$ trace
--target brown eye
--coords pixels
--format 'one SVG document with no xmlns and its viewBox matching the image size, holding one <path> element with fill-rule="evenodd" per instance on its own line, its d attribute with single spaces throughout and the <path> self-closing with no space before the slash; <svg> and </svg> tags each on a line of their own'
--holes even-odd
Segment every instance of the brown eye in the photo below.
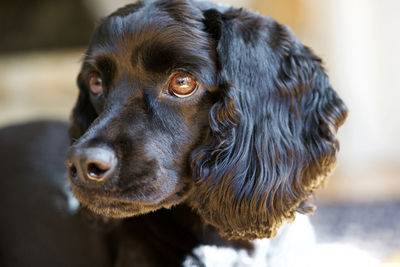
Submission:
<svg viewBox="0 0 400 267">
<path fill-rule="evenodd" d="M 190 96 L 191 95 L 195 92 L 198 86 L 198 83 L 195 78 L 188 74 L 184 73 L 176 73 L 171 77 L 169 85 L 169 92 L 174 95 L 181 98 Z"/>
<path fill-rule="evenodd" d="M 99 74 L 94 72 L 95 73 L 91 73 L 89 77 L 89 84 L 90 90 L 94 95 L 98 95 L 103 92 L 103 85 L 102 80 Z"/>
</svg>

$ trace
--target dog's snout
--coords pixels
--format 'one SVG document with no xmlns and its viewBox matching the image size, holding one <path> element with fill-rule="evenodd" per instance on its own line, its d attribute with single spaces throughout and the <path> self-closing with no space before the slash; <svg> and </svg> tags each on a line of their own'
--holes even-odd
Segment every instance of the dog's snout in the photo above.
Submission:
<svg viewBox="0 0 400 267">
<path fill-rule="evenodd" d="M 86 182 L 94 181 L 95 182 L 101 182 L 105 180 L 113 174 L 116 168 L 117 164 L 117 159 L 113 150 L 109 148 L 71 148 L 71 149 L 67 157 L 66 163 L 68 168 L 68 172 L 71 179 L 76 180 L 80 179 L 81 181 Z"/>
</svg>

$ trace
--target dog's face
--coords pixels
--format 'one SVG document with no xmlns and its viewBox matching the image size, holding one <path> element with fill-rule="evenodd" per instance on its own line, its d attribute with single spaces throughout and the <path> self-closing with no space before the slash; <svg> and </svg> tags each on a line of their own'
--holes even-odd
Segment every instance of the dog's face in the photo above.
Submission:
<svg viewBox="0 0 400 267">
<path fill-rule="evenodd" d="M 122 10 L 106 19 L 98 28 L 93 38 L 78 78 L 81 92 L 87 98 L 84 109 L 92 107 L 92 119 L 97 118 L 91 125 L 89 130 L 74 144 L 72 151 L 77 174 L 71 180 L 76 195 L 81 202 L 95 211 L 107 216 L 122 217 L 130 216 L 178 203 L 186 196 L 193 183 L 189 165 L 191 152 L 201 140 L 201 136 L 208 124 L 208 114 L 211 104 L 211 96 L 216 84 L 215 47 L 207 33 L 201 30 L 203 23 L 194 19 L 202 14 L 199 10 L 189 10 L 185 12 L 180 5 L 173 6 L 173 13 L 186 22 L 178 21 L 162 7 L 142 7 L 138 5 L 127 8 L 131 12 L 121 15 Z M 103 178 L 101 164 L 90 160 L 102 160 L 85 152 L 91 148 L 99 148 L 93 154 L 112 153 L 113 168 L 112 173 Z M 87 114 L 76 114 L 76 116 L 87 116 Z M 83 160 L 91 163 L 79 163 Z"/>
<path fill-rule="evenodd" d="M 239 10 L 216 8 L 209 4 L 177 0 L 173 1 L 154 1 L 130 5 L 117 11 L 102 21 L 95 32 L 84 60 L 78 79 L 80 94 L 72 116 L 71 138 L 75 140 L 67 159 L 69 175 L 75 195 L 83 205 L 100 214 L 113 217 L 127 217 L 174 205 L 186 201 L 209 223 L 218 228 L 221 234 L 231 238 L 249 239 L 273 236 L 282 222 L 293 217 L 296 210 L 307 211 L 304 204 L 311 193 L 334 166 L 338 144 L 334 134 L 346 117 L 346 107 L 331 88 L 318 59 L 285 28 L 272 20 Z"/>
</svg>

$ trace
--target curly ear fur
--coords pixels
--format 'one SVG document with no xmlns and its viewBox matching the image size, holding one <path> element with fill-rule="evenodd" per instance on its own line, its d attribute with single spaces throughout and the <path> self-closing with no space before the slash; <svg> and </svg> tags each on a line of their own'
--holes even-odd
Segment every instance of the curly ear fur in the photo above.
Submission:
<svg viewBox="0 0 400 267">
<path fill-rule="evenodd" d="M 209 117 L 210 127 L 204 143 L 192 154 L 192 167 L 196 188 L 191 200 L 191 204 L 207 222 L 216 227 L 223 236 L 230 238 L 251 239 L 269 237 L 273 237 L 284 221 L 294 219 L 296 210 L 307 214 L 312 208 L 304 204 L 310 196 L 334 167 L 339 146 L 335 136 L 336 131 L 346 118 L 347 108 L 331 87 L 318 57 L 296 40 L 287 28 L 270 19 L 241 10 L 230 9 L 223 14 L 215 10 L 209 10 L 204 13 L 206 30 L 218 41 L 216 47 L 220 67 L 218 80 L 221 93 L 220 99 L 211 109 Z"/>
<path fill-rule="evenodd" d="M 92 122 L 94 121 L 97 116 L 97 114 L 90 100 L 89 91 L 80 74 L 77 79 L 77 83 L 79 88 L 79 96 L 71 115 L 71 125 L 69 131 L 69 135 L 72 141 L 77 139 L 82 136 L 89 127 Z"/>
</svg>

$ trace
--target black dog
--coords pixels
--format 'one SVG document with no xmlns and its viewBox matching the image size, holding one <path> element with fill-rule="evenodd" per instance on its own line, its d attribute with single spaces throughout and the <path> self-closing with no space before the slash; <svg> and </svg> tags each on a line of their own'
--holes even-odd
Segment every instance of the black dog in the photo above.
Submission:
<svg viewBox="0 0 400 267">
<path fill-rule="evenodd" d="M 120 9 L 103 20 L 95 31 L 78 77 L 80 94 L 73 112 L 70 136 L 74 142 L 66 161 L 74 194 L 83 205 L 95 212 L 108 217 L 123 218 L 168 208 L 178 204 L 201 225 L 203 221 L 216 228 L 221 236 L 230 239 L 250 240 L 274 236 L 283 222 L 293 220 L 296 212 L 308 213 L 314 208 L 306 203 L 308 198 L 333 169 L 339 147 L 335 134 L 347 115 L 347 108 L 330 85 L 319 58 L 297 40 L 287 28 L 271 19 L 239 9 L 221 7 L 208 3 L 178 0 L 138 2 Z"/>
</svg>

